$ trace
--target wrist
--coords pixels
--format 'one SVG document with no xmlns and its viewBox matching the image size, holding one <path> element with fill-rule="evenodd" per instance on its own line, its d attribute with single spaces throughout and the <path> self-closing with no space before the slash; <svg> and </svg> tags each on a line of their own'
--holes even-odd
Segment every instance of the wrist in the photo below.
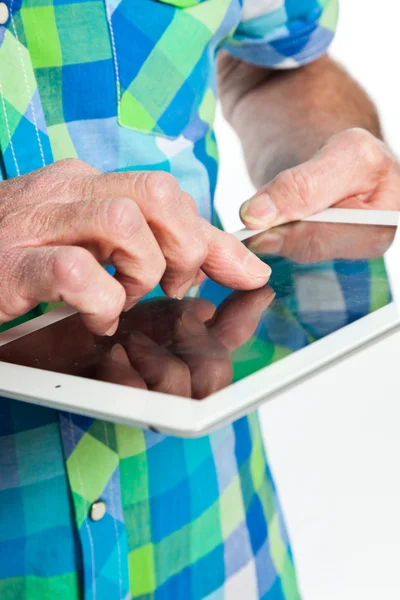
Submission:
<svg viewBox="0 0 400 600">
<path fill-rule="evenodd" d="M 254 184 L 258 187 L 275 177 L 279 172 L 308 160 L 335 134 L 348 129 L 357 128 L 364 129 L 379 139 L 383 137 L 377 112 L 373 103 L 365 93 L 344 70 L 327 56 L 325 56 L 311 64 L 292 71 L 276 72 L 266 80 L 242 95 L 230 111 L 230 122 L 241 139 L 248 169 Z"/>
</svg>

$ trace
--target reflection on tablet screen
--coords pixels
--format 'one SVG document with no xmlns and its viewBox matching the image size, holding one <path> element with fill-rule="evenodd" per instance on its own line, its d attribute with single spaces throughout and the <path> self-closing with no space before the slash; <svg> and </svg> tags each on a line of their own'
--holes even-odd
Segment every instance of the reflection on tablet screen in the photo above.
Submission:
<svg viewBox="0 0 400 600">
<path fill-rule="evenodd" d="M 195 296 L 180 301 L 162 297 L 145 300 L 121 317 L 120 327 L 112 338 L 96 337 L 84 328 L 77 314 L 0 347 L 0 360 L 27 366 L 197 399 L 205 398 L 212 393 L 265 367 L 388 304 L 391 300 L 390 288 L 382 256 L 394 240 L 395 227 L 334 224 L 309 222 L 286 225 L 252 237 L 244 243 L 272 267 L 272 275 L 268 285 L 256 291 L 237 293 L 208 280 L 203 283 Z"/>
</svg>

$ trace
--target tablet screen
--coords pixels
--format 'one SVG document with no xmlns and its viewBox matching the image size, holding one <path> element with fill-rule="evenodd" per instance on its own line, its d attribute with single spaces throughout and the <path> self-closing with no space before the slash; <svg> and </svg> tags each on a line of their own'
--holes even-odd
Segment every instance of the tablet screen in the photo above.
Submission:
<svg viewBox="0 0 400 600">
<path fill-rule="evenodd" d="M 77 314 L 0 346 L 0 360 L 22 365 L 176 395 L 198 400 L 275 362 L 375 311 L 391 302 L 391 293 L 383 256 L 394 240 L 395 228 L 386 226 L 301 222 L 280 227 L 251 237 L 244 243 L 273 268 L 268 285 L 258 290 L 247 292 L 234 292 L 207 279 L 192 296 L 179 301 L 160 296 L 144 300 L 122 316 L 118 332 L 112 337 L 97 337 L 86 330 Z"/>
</svg>

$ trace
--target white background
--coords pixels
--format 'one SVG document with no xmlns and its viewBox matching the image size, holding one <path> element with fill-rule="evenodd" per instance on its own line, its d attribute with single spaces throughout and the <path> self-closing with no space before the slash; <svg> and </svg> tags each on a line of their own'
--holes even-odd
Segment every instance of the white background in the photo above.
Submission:
<svg viewBox="0 0 400 600">
<path fill-rule="evenodd" d="M 398 400 L 385 394 L 385 384 L 382 380 L 382 393 L 372 398 L 342 396 L 335 398 L 327 394 L 317 400 L 304 397 L 291 397 L 267 405 L 260 411 L 267 448 L 279 490 L 294 550 L 303 600 L 400 600 L 400 392 Z M 400 40 L 400 8 L 396 0 L 342 0 L 339 28 L 331 53 L 356 77 L 373 98 L 380 112 L 387 140 L 394 151 L 400 156 L 399 80 Z M 217 205 L 226 228 L 232 231 L 242 227 L 237 216 L 239 206 L 253 191 L 244 166 L 240 147 L 235 135 L 219 115 L 217 121 L 217 133 L 221 156 L 221 170 L 217 194 Z"/>
</svg>

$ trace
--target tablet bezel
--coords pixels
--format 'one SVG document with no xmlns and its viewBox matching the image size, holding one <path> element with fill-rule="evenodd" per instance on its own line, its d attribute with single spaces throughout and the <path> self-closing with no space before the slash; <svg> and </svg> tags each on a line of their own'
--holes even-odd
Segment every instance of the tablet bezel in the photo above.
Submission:
<svg viewBox="0 0 400 600">
<path fill-rule="evenodd" d="M 394 300 L 386 306 L 360 319 L 237 382 L 209 396 L 201 401 L 109 383 L 17 365 L 0 361 L 0 394 L 7 397 L 49 407 L 133 426 L 152 429 L 166 434 L 184 437 L 199 437 L 250 412 L 263 402 L 335 360 L 363 346 L 374 339 L 400 327 L 400 316 Z M 305 220 L 348 224 L 398 226 L 400 212 L 347 209 L 328 209 Z M 0 334 L 0 347 L 6 344 L 74 314 L 74 309 L 63 307 Z M 235 234 L 242 241 L 258 232 L 243 230 Z"/>
</svg>

